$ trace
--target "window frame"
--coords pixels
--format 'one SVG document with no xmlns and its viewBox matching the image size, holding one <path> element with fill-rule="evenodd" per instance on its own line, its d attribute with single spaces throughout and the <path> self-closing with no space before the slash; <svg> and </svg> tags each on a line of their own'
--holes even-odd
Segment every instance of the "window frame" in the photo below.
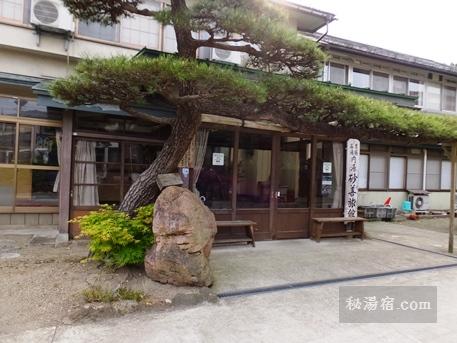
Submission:
<svg viewBox="0 0 457 343">
<path fill-rule="evenodd" d="M 19 170 L 28 170 L 55 171 L 60 172 L 60 166 L 52 166 L 18 163 L 19 137 L 19 131 L 20 125 L 39 126 L 62 128 L 62 121 L 56 120 L 42 119 L 20 116 L 20 104 L 22 100 L 31 101 L 36 101 L 37 98 L 13 96 L 9 94 L 4 94 L 0 93 L 0 97 L 14 99 L 17 101 L 17 108 L 16 115 L 4 115 L 0 116 L 0 122 L 15 125 L 14 163 L 0 163 L 0 168 L 13 169 L 14 171 L 14 177 L 13 190 L 14 198 L 11 206 L 0 206 L 0 213 L 25 213 L 29 212 L 38 213 L 55 213 L 59 207 L 59 203 L 55 206 L 21 206 L 17 204 L 18 178 Z"/>
</svg>

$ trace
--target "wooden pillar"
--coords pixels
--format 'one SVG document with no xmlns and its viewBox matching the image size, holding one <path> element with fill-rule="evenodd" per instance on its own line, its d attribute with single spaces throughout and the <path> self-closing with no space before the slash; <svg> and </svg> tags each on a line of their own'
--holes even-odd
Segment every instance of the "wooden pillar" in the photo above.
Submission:
<svg viewBox="0 0 457 343">
<path fill-rule="evenodd" d="M 450 217 L 449 224 L 449 239 L 448 252 L 453 254 L 454 248 L 454 233 L 455 211 L 455 204 L 456 184 L 457 174 L 456 176 L 457 150 L 457 143 L 453 143 L 451 151 L 451 178 L 450 201 L 450 209 L 449 213 Z"/>
<path fill-rule="evenodd" d="M 70 205 L 71 198 L 70 194 L 71 188 L 71 177 L 72 155 L 72 142 L 73 120 L 73 111 L 65 111 L 63 114 L 62 139 L 61 146 L 60 169 L 59 199 L 59 233 L 67 235 L 69 234 Z"/>
</svg>

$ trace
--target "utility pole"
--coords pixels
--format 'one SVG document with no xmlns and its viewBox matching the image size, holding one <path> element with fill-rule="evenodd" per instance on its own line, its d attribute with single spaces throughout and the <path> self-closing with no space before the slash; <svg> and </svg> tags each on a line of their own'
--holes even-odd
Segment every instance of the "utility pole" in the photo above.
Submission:
<svg viewBox="0 0 457 343">
<path fill-rule="evenodd" d="M 457 170 L 456 166 L 457 160 L 457 143 L 453 143 L 451 151 L 451 179 L 450 202 L 450 209 L 449 213 L 450 217 L 449 224 L 449 239 L 448 252 L 453 254 L 454 248 L 454 233 L 455 211 L 455 205 L 456 183 L 457 176 L 456 174 Z"/>
</svg>

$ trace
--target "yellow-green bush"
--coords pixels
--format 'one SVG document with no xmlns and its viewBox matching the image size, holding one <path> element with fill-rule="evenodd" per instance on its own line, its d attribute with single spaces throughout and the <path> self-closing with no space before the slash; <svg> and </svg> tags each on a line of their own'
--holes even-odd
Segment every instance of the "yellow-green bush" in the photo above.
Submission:
<svg viewBox="0 0 457 343">
<path fill-rule="evenodd" d="M 145 252 L 153 243 L 154 240 L 152 230 L 153 205 L 144 206 L 137 209 L 135 214 L 132 218 L 125 212 L 119 211 L 108 205 L 102 205 L 102 207 L 98 210 L 77 218 L 71 221 L 79 224 L 81 229 L 81 237 L 88 237 L 90 241 L 89 245 L 90 259 L 102 262 L 109 266 L 118 268 L 127 265 L 134 265 L 143 263 Z"/>
</svg>

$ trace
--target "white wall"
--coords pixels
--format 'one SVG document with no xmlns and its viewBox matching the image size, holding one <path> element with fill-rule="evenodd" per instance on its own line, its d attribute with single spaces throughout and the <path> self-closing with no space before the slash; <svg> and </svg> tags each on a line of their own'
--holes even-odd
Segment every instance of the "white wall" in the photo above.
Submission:
<svg viewBox="0 0 457 343">
<path fill-rule="evenodd" d="M 104 44 L 94 41 L 78 38 L 71 40 L 68 46 L 68 51 L 65 51 L 65 40 L 63 36 L 54 34 L 44 33 L 41 36 L 40 44 L 37 46 L 37 36 L 35 32 L 32 28 L 25 25 L 11 25 L 0 23 L 0 72 L 10 73 L 29 76 L 44 77 L 62 77 L 67 75 L 78 59 L 91 56 L 108 57 L 118 55 L 134 56 L 139 50 L 124 47 L 114 44 Z"/>
<path fill-rule="evenodd" d="M 360 191 L 359 194 L 359 206 L 363 206 L 383 204 L 388 197 L 392 197 L 392 207 L 396 207 L 397 209 L 401 209 L 403 201 L 407 200 L 408 192 L 398 192 L 376 191 Z M 450 193 L 448 192 L 430 192 L 430 208 L 433 210 L 449 210 Z"/>
</svg>

